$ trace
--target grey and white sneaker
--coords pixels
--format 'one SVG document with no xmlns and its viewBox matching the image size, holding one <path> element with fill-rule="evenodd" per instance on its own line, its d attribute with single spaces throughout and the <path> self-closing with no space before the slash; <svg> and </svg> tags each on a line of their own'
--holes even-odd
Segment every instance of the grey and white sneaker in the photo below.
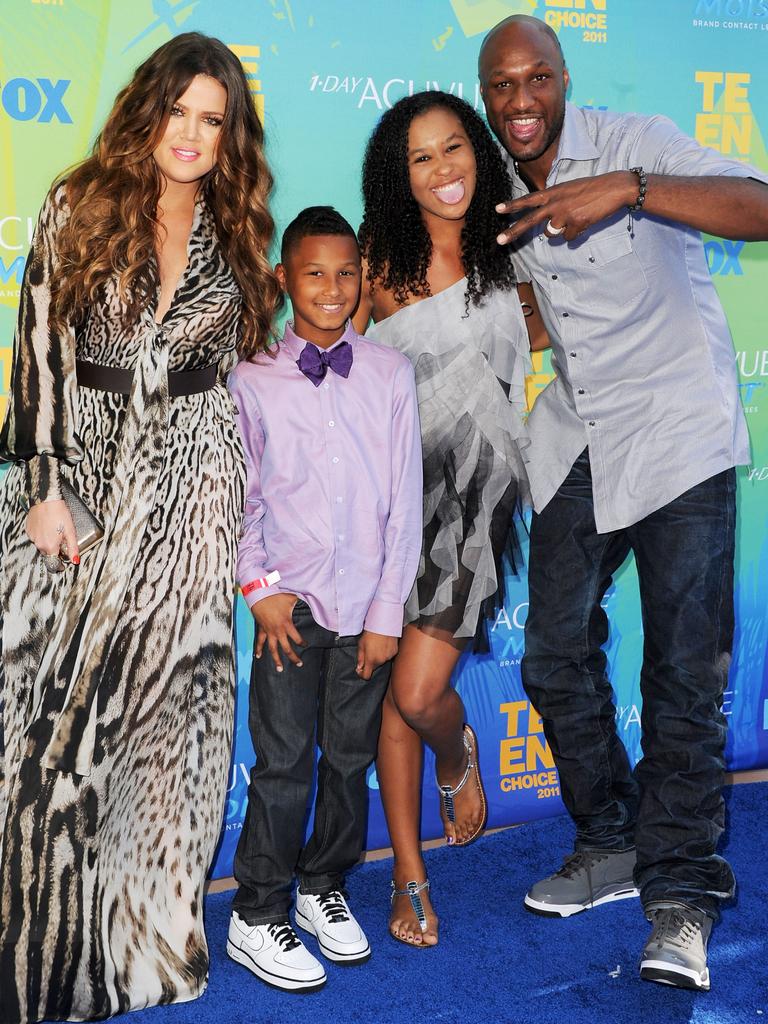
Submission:
<svg viewBox="0 0 768 1024">
<path fill-rule="evenodd" d="M 639 896 L 633 878 L 636 856 L 635 848 L 624 851 L 615 851 L 599 849 L 587 849 L 578 851 L 565 858 L 563 865 L 556 873 L 536 883 L 527 893 L 524 900 L 525 907 L 530 911 L 545 916 L 567 917 L 608 902 Z"/>
<path fill-rule="evenodd" d="M 685 988 L 709 991 L 710 979 L 707 964 L 707 945 L 713 922 L 708 915 L 683 905 L 670 903 L 655 903 L 646 907 L 646 916 L 652 924 L 652 933 L 643 951 L 640 967 L 640 974 L 642 979 Z"/>
<path fill-rule="evenodd" d="M 304 992 L 316 991 L 325 985 L 327 977 L 323 966 L 306 948 L 296 934 L 287 918 L 282 922 L 249 926 L 237 913 L 233 911 L 230 921 L 226 952 L 235 961 L 248 969 L 268 985 L 287 991 Z"/>
<path fill-rule="evenodd" d="M 339 965 L 360 965 L 370 959 L 371 951 L 367 938 L 352 914 L 342 893 L 338 890 L 319 895 L 305 894 L 299 889 L 296 894 L 296 907 L 295 918 L 297 925 L 316 936 L 322 954 Z"/>
</svg>

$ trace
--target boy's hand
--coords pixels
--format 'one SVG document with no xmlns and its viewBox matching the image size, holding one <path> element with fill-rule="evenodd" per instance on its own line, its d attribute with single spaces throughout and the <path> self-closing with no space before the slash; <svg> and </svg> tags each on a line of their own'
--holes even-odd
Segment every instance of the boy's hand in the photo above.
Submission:
<svg viewBox="0 0 768 1024">
<path fill-rule="evenodd" d="M 358 655 L 356 669 L 357 674 L 364 680 L 370 680 L 374 670 L 393 658 L 398 652 L 398 638 L 367 631 L 363 631 L 358 644 Z"/>
<path fill-rule="evenodd" d="M 303 639 L 293 623 L 292 616 L 293 609 L 298 600 L 297 595 L 289 593 L 279 593 L 263 599 L 252 606 L 251 610 L 258 627 L 258 635 L 255 651 L 255 657 L 260 659 L 266 642 L 278 673 L 283 671 L 281 650 L 290 661 L 298 667 L 302 667 L 302 661 L 291 645 L 291 640 L 298 645 L 304 645 Z"/>
</svg>

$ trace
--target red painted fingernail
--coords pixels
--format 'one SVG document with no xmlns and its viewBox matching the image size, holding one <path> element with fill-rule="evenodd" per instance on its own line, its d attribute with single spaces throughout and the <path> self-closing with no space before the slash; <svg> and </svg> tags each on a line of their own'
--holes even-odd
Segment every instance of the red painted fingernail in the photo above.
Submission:
<svg viewBox="0 0 768 1024">
<path fill-rule="evenodd" d="M 71 560 L 74 565 L 79 565 L 80 563 L 80 556 L 78 555 L 74 555 Z"/>
</svg>

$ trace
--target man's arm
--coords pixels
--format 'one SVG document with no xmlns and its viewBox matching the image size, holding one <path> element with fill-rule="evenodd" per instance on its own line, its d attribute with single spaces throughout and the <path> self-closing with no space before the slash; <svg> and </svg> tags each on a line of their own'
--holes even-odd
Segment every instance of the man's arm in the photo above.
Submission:
<svg viewBox="0 0 768 1024">
<path fill-rule="evenodd" d="M 768 240 L 768 185 L 752 178 L 715 175 L 700 177 L 663 174 L 648 174 L 644 212 L 682 223 L 703 232 L 725 238 L 751 241 Z M 506 244 L 515 240 L 533 227 L 551 222 L 553 228 L 565 227 L 565 231 L 557 234 L 569 242 L 593 225 L 634 204 L 640 191 L 638 174 L 625 170 L 564 182 L 497 207 L 498 212 L 521 215 L 514 225 L 498 236 L 499 244 Z"/>
<path fill-rule="evenodd" d="M 615 171 L 561 183 L 498 207 L 499 212 L 522 213 L 521 218 L 498 238 L 502 245 L 512 241 L 534 226 L 566 227 L 562 235 L 569 242 L 591 226 L 634 204 L 639 195 L 639 177 L 630 168 L 642 167 L 647 177 L 647 192 L 643 208 L 647 213 L 684 224 L 700 231 L 726 238 L 755 241 L 768 239 L 768 174 L 748 165 L 726 157 L 685 134 L 668 117 L 658 115 L 648 118 L 629 118 L 614 161 Z"/>
</svg>

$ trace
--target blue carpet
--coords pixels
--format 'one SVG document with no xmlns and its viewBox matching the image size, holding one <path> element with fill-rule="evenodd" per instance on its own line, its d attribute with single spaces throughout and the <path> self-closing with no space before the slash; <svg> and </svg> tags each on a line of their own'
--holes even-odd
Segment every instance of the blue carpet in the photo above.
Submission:
<svg viewBox="0 0 768 1024">
<path fill-rule="evenodd" d="M 329 968 L 327 988 L 316 994 L 290 995 L 271 990 L 225 956 L 224 949 L 230 905 L 229 893 L 207 898 L 207 931 L 212 957 L 209 990 L 198 1002 L 131 1013 L 130 1024 L 359 1024 L 440 1024 L 498 1022 L 505 1024 L 745 1024 L 768 1024 L 768 939 L 765 873 L 765 823 L 768 818 L 768 783 L 737 786 L 725 791 L 730 813 L 725 849 L 739 879 L 739 893 L 712 934 L 710 962 L 712 992 L 694 993 L 639 981 L 637 960 L 649 930 L 637 900 L 621 901 L 564 921 L 533 916 L 523 910 L 522 899 L 528 883 L 557 866 L 572 842 L 572 827 L 566 818 L 551 819 L 485 837 L 466 850 L 442 848 L 426 855 L 436 906 L 442 915 L 441 944 L 432 950 L 411 950 L 387 937 L 389 860 L 359 867 L 349 878 L 350 901 L 373 945 L 373 959 L 359 968 Z"/>
</svg>

